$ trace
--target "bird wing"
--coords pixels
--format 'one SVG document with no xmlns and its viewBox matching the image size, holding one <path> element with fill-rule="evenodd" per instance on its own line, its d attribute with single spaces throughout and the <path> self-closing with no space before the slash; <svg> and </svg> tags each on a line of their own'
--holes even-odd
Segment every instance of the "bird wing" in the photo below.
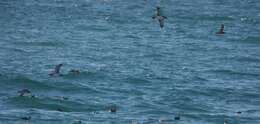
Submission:
<svg viewBox="0 0 260 124">
<path fill-rule="evenodd" d="M 159 19 L 160 27 L 163 28 L 164 26 L 164 20 L 163 19 Z"/>
<path fill-rule="evenodd" d="M 53 72 L 58 73 L 60 72 L 61 65 L 57 65 L 55 68 L 55 71 Z"/>
</svg>

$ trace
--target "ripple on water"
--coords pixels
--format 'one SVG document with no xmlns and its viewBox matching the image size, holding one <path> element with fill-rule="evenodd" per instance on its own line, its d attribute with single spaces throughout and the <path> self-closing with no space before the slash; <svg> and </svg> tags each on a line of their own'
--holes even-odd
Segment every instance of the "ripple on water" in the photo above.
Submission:
<svg viewBox="0 0 260 124">
<path fill-rule="evenodd" d="M 224 69 L 217 69 L 215 70 L 210 70 L 209 72 L 222 75 L 227 76 L 228 75 L 232 76 L 236 76 L 241 77 L 241 76 L 246 77 L 255 77 L 253 78 L 258 77 L 259 77 L 259 74 L 257 74 L 253 72 L 249 73 L 251 72 L 243 72 L 239 71 L 241 72 L 232 70 Z"/>
<path fill-rule="evenodd" d="M 61 47 L 65 45 L 63 42 L 56 41 L 50 42 L 52 41 L 32 41 L 30 42 L 13 42 L 14 44 L 23 46 L 28 47 L 29 46 L 33 47 L 37 46 L 42 47 Z"/>
<path fill-rule="evenodd" d="M 134 85 L 145 85 L 150 84 L 152 83 L 148 80 L 143 78 L 131 77 L 129 77 L 125 79 L 126 82 Z"/>
<path fill-rule="evenodd" d="M 254 36 L 248 36 L 246 37 L 241 39 L 238 41 L 242 43 L 251 44 L 260 45 L 260 37 Z"/>
<path fill-rule="evenodd" d="M 105 105 L 104 105 L 101 103 L 99 104 L 91 102 L 84 103 L 79 100 L 75 99 L 70 99 L 66 100 L 58 99 L 54 97 L 45 97 L 42 95 L 43 96 L 27 97 L 28 96 L 22 97 L 19 96 L 15 97 L 9 97 L 5 102 L 6 105 L 11 106 L 15 108 L 20 108 L 27 109 L 31 108 L 45 110 L 53 111 L 66 112 L 90 112 L 101 111 L 105 111 Z"/>
</svg>

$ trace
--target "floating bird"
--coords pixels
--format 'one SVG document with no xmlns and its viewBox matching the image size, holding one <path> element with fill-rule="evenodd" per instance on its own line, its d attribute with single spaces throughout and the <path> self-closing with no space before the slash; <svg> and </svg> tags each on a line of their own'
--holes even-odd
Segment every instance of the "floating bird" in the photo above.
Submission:
<svg viewBox="0 0 260 124">
<path fill-rule="evenodd" d="M 241 111 L 239 111 L 235 113 L 239 114 L 243 114 L 242 113 Z"/>
<path fill-rule="evenodd" d="M 215 33 L 218 34 L 225 34 L 224 29 L 224 24 L 221 24 L 221 27 L 219 31 Z"/>
<path fill-rule="evenodd" d="M 27 94 L 30 94 L 31 92 L 31 91 L 27 89 L 23 89 L 17 92 L 21 95 L 18 96 L 23 96 Z"/>
<path fill-rule="evenodd" d="M 242 114 L 242 112 L 241 111 L 237 111 L 236 114 L 238 116 Z"/>
<path fill-rule="evenodd" d="M 110 112 L 115 113 L 117 111 L 116 108 L 112 108 L 111 107 Z"/>
<path fill-rule="evenodd" d="M 64 97 L 63 95 L 62 100 L 68 100 L 70 98 L 66 97 Z"/>
<path fill-rule="evenodd" d="M 116 106 L 112 106 L 111 108 L 110 106 L 109 112 L 113 113 L 117 112 L 117 107 Z"/>
<path fill-rule="evenodd" d="M 74 124 L 82 124 L 82 122 L 80 120 L 73 123 Z"/>
<path fill-rule="evenodd" d="M 57 111 L 62 112 L 64 111 L 60 108 L 58 108 Z"/>
<path fill-rule="evenodd" d="M 53 71 L 49 74 L 50 76 L 59 75 L 60 74 L 60 70 L 63 65 L 64 64 L 58 64 L 57 66 L 56 64 L 54 71 Z"/>
<path fill-rule="evenodd" d="M 228 121 L 226 120 L 225 119 L 224 124 L 228 124 Z"/>
<path fill-rule="evenodd" d="M 174 120 L 180 120 L 180 116 L 176 116 L 175 118 L 174 116 Z"/>
<path fill-rule="evenodd" d="M 27 116 L 29 117 L 21 117 L 22 120 L 31 120 L 31 116 Z"/>
<path fill-rule="evenodd" d="M 75 74 L 80 74 L 80 71 L 79 70 L 72 69 L 68 72 L 70 73 Z"/>
</svg>

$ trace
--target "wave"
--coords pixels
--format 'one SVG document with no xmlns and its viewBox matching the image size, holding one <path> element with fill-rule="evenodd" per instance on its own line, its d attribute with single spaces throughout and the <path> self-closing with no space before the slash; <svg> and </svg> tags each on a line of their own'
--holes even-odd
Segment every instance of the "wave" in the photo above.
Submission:
<svg viewBox="0 0 260 124">
<path fill-rule="evenodd" d="M 7 106 L 11 106 L 15 108 L 25 108 L 23 109 L 30 108 L 46 110 L 54 111 L 71 112 L 85 112 L 98 111 L 105 110 L 105 105 L 88 102 L 86 103 L 79 102 L 76 100 L 70 101 L 72 100 L 63 100 L 55 98 L 47 97 L 37 97 L 39 96 L 33 97 L 22 97 L 19 96 L 15 97 L 9 97 L 8 100 L 7 98 L 5 103 Z"/>
<path fill-rule="evenodd" d="M 24 46 L 34 46 L 47 47 L 45 46 L 52 47 L 63 46 L 64 44 L 64 43 L 57 41 L 49 42 L 51 41 L 35 41 L 31 42 L 13 42 L 14 44 Z"/>
<path fill-rule="evenodd" d="M 132 84 L 137 85 L 150 84 L 151 82 L 149 80 L 142 78 L 129 77 L 125 79 L 126 82 Z"/>
<path fill-rule="evenodd" d="M 258 44 L 256 45 L 260 44 L 260 37 L 253 36 L 250 36 L 237 40 L 242 43 L 256 44 Z"/>
<path fill-rule="evenodd" d="M 15 77 L 10 77 L 0 78 L 3 83 L 0 84 L 0 86 L 12 88 L 12 90 L 16 90 L 17 91 L 12 91 L 13 93 L 25 88 L 30 89 L 33 93 L 34 94 L 48 94 L 55 93 L 68 95 L 69 94 L 77 94 L 82 93 L 95 94 L 99 94 L 103 92 L 92 87 L 87 85 L 82 85 L 80 82 L 78 83 L 74 81 L 72 82 L 68 81 L 56 80 L 51 78 L 47 80 L 46 79 L 39 81 L 35 79 L 31 79 L 27 77 L 23 76 L 17 76 Z"/>
<path fill-rule="evenodd" d="M 226 75 L 230 75 L 245 76 L 249 76 L 258 77 L 259 75 L 260 74 L 245 72 L 240 72 L 232 70 L 222 69 L 218 69 L 216 70 L 210 70 L 210 72 L 221 74 Z"/>
<path fill-rule="evenodd" d="M 17 88 L 26 88 L 26 87 L 35 89 L 39 88 L 43 89 L 47 89 L 54 88 L 54 87 L 48 85 L 48 84 L 34 80 L 31 79 L 23 76 L 9 76 L 3 75 L 1 79 L 1 80 L 6 83 L 1 83 L 2 86 L 7 85 L 11 85 Z"/>
<path fill-rule="evenodd" d="M 236 20 L 234 18 L 227 16 L 219 16 L 205 15 L 201 15 L 193 16 L 195 15 L 189 16 L 184 16 L 187 14 L 184 14 L 180 16 L 176 16 L 181 19 L 192 20 L 197 20 L 212 21 L 229 21 Z"/>
<path fill-rule="evenodd" d="M 235 58 L 236 60 L 242 62 L 240 61 L 245 62 L 256 62 L 256 63 L 260 62 L 260 59 L 256 57 L 248 56 L 243 56 L 241 57 L 237 57 Z"/>
</svg>

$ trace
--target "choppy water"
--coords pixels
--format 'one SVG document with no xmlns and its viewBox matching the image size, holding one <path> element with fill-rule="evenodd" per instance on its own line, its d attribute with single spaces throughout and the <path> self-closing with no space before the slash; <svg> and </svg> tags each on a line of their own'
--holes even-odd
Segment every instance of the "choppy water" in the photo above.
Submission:
<svg viewBox="0 0 260 124">
<path fill-rule="evenodd" d="M 0 0 L 0 7 L 0 124 L 72 124 L 80 120 L 85 124 L 129 124 L 133 121 L 137 121 L 141 124 L 156 124 L 161 116 L 171 120 L 166 123 L 181 124 L 223 124 L 224 120 L 228 120 L 230 124 L 260 124 L 260 4 L 259 0 L 147 0 L 147 3 L 143 0 Z M 169 18 L 165 21 L 165 28 L 161 30 L 157 21 L 152 19 L 156 6 L 161 6 L 164 14 Z M 56 65 L 61 63 L 65 64 L 61 71 L 64 76 L 56 77 L 51 77 L 47 75 Z M 17 91 L 25 88 L 30 89 L 36 98 L 24 97 L 19 97 Z M 221 36 L 214 35 L 222 23 L 225 24 L 226 35 Z M 69 69 L 78 69 L 82 72 L 78 75 L 68 74 Z M 118 110 L 115 114 L 108 111 L 110 106 L 116 106 Z M 19 119 L 26 116 L 32 116 L 30 122 Z M 173 119 L 178 115 L 182 118 L 178 121 Z M 239 110 L 242 114 L 236 115 Z M 69 98 L 63 100 L 63 96 Z M 57 111 L 62 108 L 63 112 Z"/>
</svg>

